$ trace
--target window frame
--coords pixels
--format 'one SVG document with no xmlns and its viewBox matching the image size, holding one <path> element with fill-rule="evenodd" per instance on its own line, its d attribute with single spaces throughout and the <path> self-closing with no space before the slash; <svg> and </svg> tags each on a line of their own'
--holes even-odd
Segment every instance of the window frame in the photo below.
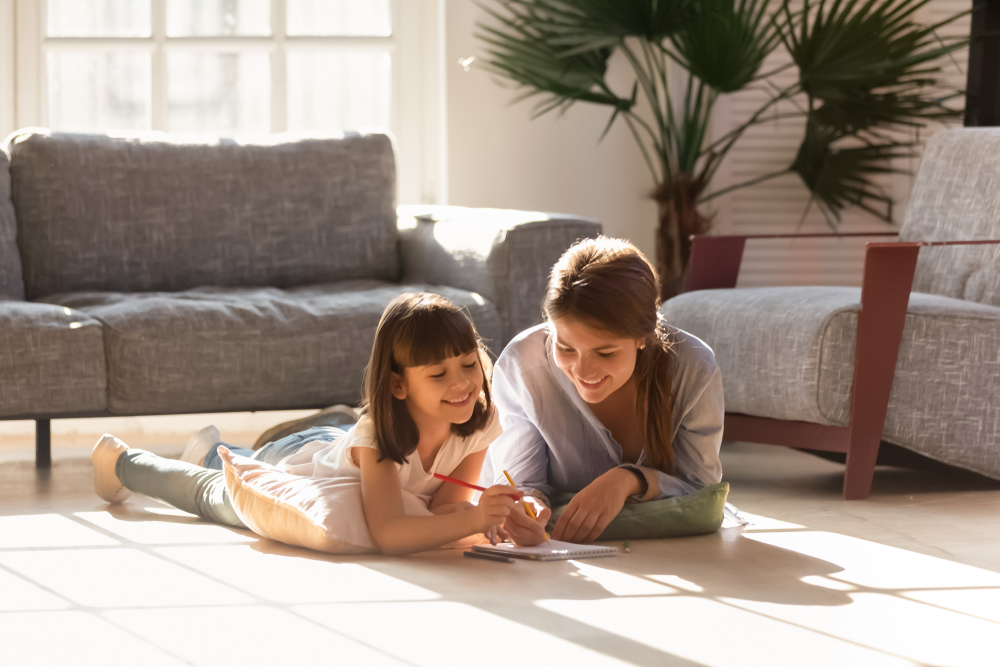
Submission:
<svg viewBox="0 0 1000 667">
<path fill-rule="evenodd" d="M 216 50 L 235 47 L 247 50 L 265 50 L 271 54 L 271 133 L 287 132 L 287 54 L 290 49 L 375 49 L 388 51 L 392 59 L 390 126 L 395 145 L 397 172 L 397 202 L 408 204 L 447 204 L 444 84 L 444 0 L 391 0 L 392 35 L 386 36 L 290 36 L 286 34 L 287 0 L 271 0 L 271 36 L 217 36 L 167 37 L 167 0 L 151 0 L 151 33 L 149 37 L 46 37 L 46 0 L 0 0 L 0 140 L 19 127 L 47 127 L 48 111 L 45 54 L 56 49 L 119 48 L 150 51 L 152 68 L 151 131 L 167 131 L 167 86 L 166 53 L 172 48 Z"/>
</svg>

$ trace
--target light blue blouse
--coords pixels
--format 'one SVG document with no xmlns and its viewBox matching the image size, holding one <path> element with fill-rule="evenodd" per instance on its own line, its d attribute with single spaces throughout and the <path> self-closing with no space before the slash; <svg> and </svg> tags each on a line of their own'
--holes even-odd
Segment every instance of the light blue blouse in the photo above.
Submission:
<svg viewBox="0 0 1000 667">
<path fill-rule="evenodd" d="M 582 399 L 569 378 L 556 365 L 548 323 L 524 331 L 507 346 L 496 363 L 492 381 L 493 394 L 504 432 L 491 444 L 481 477 L 482 485 L 506 484 L 502 470 L 507 470 L 520 488 L 547 496 L 553 491 L 577 492 L 608 470 L 625 464 L 621 447 Z M 719 457 L 724 417 L 723 389 L 720 371 L 710 348 L 696 336 L 675 329 L 672 389 L 675 397 L 673 446 L 675 465 L 674 475 L 650 468 L 660 486 L 656 499 L 684 495 L 721 481 L 722 470 Z M 644 466 L 645 452 L 637 464 Z"/>
</svg>

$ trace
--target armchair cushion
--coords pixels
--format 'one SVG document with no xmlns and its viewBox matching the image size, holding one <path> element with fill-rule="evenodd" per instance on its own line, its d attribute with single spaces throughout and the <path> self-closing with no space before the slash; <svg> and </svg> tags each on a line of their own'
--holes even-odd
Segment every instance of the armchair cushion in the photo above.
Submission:
<svg viewBox="0 0 1000 667">
<path fill-rule="evenodd" d="M 900 241 L 988 240 L 1000 238 L 1000 127 L 954 128 L 937 132 L 927 143 L 900 234 Z M 912 291 L 931 293 L 1000 307 L 1000 245 L 937 247 L 924 248 L 920 251 Z"/>
<path fill-rule="evenodd" d="M 669 322 L 703 339 L 713 349 L 723 374 L 726 412 L 844 426 L 849 419 L 860 289 L 833 287 L 776 287 L 770 288 L 704 290 L 683 294 L 663 304 L 663 312 Z M 1000 407 L 995 398 L 1000 395 L 1000 308 L 952 298 L 914 292 L 910 298 L 883 435 L 884 439 L 935 459 L 1000 478 Z"/>
<path fill-rule="evenodd" d="M 400 225 L 404 281 L 453 286 L 476 293 L 495 304 L 503 323 L 503 336 L 490 342 L 490 347 L 497 354 L 517 334 L 541 321 L 541 305 L 551 268 L 566 249 L 579 239 L 595 237 L 601 233 L 601 223 L 574 216 L 521 211 L 440 206 L 436 207 L 400 207 L 402 214 L 416 215 L 410 226 Z"/>
</svg>

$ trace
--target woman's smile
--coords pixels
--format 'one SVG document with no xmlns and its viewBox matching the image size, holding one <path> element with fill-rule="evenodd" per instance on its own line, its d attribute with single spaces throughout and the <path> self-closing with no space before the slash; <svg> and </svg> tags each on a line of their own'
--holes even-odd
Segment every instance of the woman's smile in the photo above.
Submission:
<svg viewBox="0 0 1000 667">
<path fill-rule="evenodd" d="M 607 375 L 595 381 L 586 381 L 581 378 L 577 378 L 578 383 L 584 388 L 590 390 L 595 390 L 601 387 L 611 376 Z"/>
</svg>

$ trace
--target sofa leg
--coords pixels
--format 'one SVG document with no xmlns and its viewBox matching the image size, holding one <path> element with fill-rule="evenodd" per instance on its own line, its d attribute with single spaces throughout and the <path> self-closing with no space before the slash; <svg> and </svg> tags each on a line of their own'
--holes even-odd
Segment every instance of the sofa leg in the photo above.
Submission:
<svg viewBox="0 0 1000 667">
<path fill-rule="evenodd" d="M 36 438 L 36 468 L 41 469 L 46 469 L 51 468 L 51 421 L 48 419 L 36 420 L 36 426 L 35 430 Z"/>
</svg>

